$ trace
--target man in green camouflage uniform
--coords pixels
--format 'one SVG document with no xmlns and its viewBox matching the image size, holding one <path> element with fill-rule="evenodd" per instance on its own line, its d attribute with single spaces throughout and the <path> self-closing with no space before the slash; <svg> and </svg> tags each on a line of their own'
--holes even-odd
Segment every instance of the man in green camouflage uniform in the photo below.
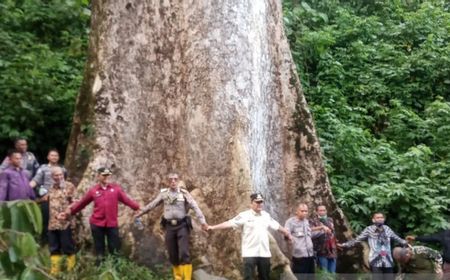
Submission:
<svg viewBox="0 0 450 280">
<path fill-rule="evenodd" d="M 414 246 L 405 248 L 396 247 L 393 251 L 393 256 L 399 266 L 399 272 L 396 280 L 405 279 L 428 279 L 426 280 L 439 279 L 442 277 L 442 266 L 443 260 L 441 254 L 437 251 L 425 246 Z"/>
</svg>

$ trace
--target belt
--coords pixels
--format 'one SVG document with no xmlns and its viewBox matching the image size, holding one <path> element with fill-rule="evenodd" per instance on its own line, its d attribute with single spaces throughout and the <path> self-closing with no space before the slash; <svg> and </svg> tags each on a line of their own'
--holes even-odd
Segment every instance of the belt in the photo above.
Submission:
<svg viewBox="0 0 450 280">
<path fill-rule="evenodd" d="M 176 226 L 186 221 L 186 217 L 179 219 L 164 219 L 166 220 L 168 225 L 175 226 Z"/>
</svg>

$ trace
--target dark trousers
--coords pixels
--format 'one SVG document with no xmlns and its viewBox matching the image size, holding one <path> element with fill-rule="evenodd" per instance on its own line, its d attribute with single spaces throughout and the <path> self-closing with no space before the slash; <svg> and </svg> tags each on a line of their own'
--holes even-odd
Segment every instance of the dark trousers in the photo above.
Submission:
<svg viewBox="0 0 450 280">
<path fill-rule="evenodd" d="M 165 237 L 165 241 L 166 247 L 168 251 L 169 257 L 170 262 L 175 266 L 186 264 L 190 264 L 189 241 L 189 237 L 190 231 L 186 222 L 184 221 L 175 226 L 168 224 L 165 227 L 166 232 Z"/>
<path fill-rule="evenodd" d="M 42 244 L 47 244 L 49 241 L 48 231 L 49 215 L 49 203 L 48 201 L 44 201 L 40 203 L 40 207 L 42 216 L 42 220 L 43 224 L 41 239 Z"/>
<path fill-rule="evenodd" d="M 63 254 L 67 255 L 71 255 L 75 253 L 75 249 L 74 242 L 72 236 L 72 229 L 69 227 L 68 229 L 62 230 L 49 230 L 48 233 L 48 238 L 50 254 L 52 255 Z"/>
<path fill-rule="evenodd" d="M 441 279 L 446 280 L 450 280 L 450 263 L 444 261 L 443 266 L 443 278 Z"/>
<path fill-rule="evenodd" d="M 250 280 L 254 279 L 255 266 L 257 268 L 258 274 L 258 279 L 261 280 L 269 280 L 270 272 L 270 258 L 264 257 L 245 257 L 243 258 L 244 266 L 244 280 Z"/>
<path fill-rule="evenodd" d="M 375 280 L 394 280 L 394 271 L 392 267 L 375 267 L 371 266 L 372 275 L 372 279 Z"/>
<path fill-rule="evenodd" d="M 313 257 L 306 257 L 298 258 L 292 257 L 292 270 L 298 279 L 314 279 L 315 267 L 315 258 Z"/>
<path fill-rule="evenodd" d="M 105 237 L 106 239 L 109 253 L 115 255 L 120 251 L 121 243 L 120 241 L 118 227 L 101 227 L 91 224 L 91 230 L 94 241 L 95 252 L 97 256 L 97 262 L 101 261 L 105 255 Z"/>
</svg>

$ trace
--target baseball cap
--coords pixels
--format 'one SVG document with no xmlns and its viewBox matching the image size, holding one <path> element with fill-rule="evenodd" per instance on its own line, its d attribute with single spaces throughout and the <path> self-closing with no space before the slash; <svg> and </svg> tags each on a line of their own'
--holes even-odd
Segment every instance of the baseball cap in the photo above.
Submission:
<svg viewBox="0 0 450 280">
<path fill-rule="evenodd" d="M 110 175 L 112 174 L 111 170 L 105 167 L 102 167 L 97 169 L 97 173 L 101 174 L 102 175 Z"/>
<path fill-rule="evenodd" d="M 255 201 L 264 201 L 264 199 L 261 193 L 254 193 L 250 195 L 251 200 L 252 202 Z"/>
</svg>

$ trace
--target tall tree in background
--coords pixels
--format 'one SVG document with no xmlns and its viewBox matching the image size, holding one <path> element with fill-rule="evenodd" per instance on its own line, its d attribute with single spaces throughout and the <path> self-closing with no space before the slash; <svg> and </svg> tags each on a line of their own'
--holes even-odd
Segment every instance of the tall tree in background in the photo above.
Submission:
<svg viewBox="0 0 450 280">
<path fill-rule="evenodd" d="M 12 140 L 19 136 L 28 137 L 31 151 L 36 154 L 41 164 L 45 159 L 49 148 L 58 148 L 63 157 L 68 140 L 75 99 L 82 80 L 82 69 L 86 58 L 88 31 L 90 12 L 87 8 L 87 0 L 68 1 L 58 0 L 45 1 L 35 0 L 23 1 L 5 0 L 0 2 L 0 70 L 0 154 L 2 159 L 8 149 L 13 147 Z"/>
<path fill-rule="evenodd" d="M 261 191 L 266 198 L 266 209 L 280 221 L 285 221 L 295 204 L 302 200 L 312 204 L 325 203 L 336 218 L 340 234 L 349 235 L 344 216 L 337 207 L 331 192 L 320 154 L 320 149 L 312 120 L 302 93 L 283 28 L 281 2 L 276 0 L 256 1 L 120 1 L 92 1 L 92 17 L 88 65 L 76 109 L 66 162 L 74 181 L 84 190 L 93 183 L 95 168 L 105 165 L 111 167 L 117 180 L 128 188 L 128 192 L 142 203 L 147 202 L 159 192 L 166 173 L 174 169 L 179 171 L 211 224 L 230 217 L 248 206 L 249 194 L 254 191 Z M 196 263 L 211 263 L 214 271 L 232 278 L 240 278 L 236 270 L 241 265 L 238 234 L 227 232 L 207 235 L 197 232 L 193 235 Z M 161 213 L 156 213 L 146 219 L 147 230 L 143 233 L 133 230 L 126 236 L 131 254 L 141 262 L 152 264 L 164 261 L 163 240 L 158 221 Z M 129 232 L 131 212 L 121 211 L 122 233 Z"/>
</svg>

